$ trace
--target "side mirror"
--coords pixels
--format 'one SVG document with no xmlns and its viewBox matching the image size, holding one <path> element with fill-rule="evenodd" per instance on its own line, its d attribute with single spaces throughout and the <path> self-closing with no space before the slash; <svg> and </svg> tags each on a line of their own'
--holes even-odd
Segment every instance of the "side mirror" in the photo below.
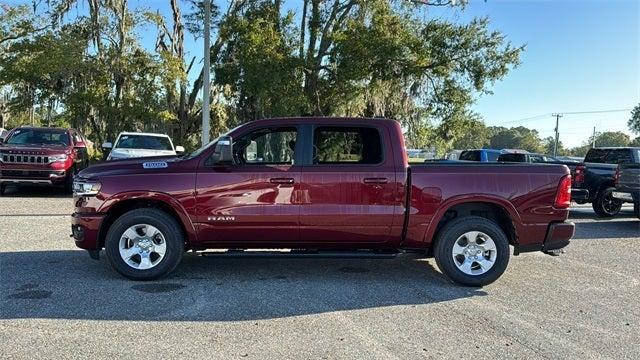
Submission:
<svg viewBox="0 0 640 360">
<path fill-rule="evenodd" d="M 112 149 L 113 146 L 111 142 L 104 142 L 102 145 L 102 149 Z"/>
<path fill-rule="evenodd" d="M 175 149 L 176 153 L 181 154 L 185 152 L 185 150 L 183 146 L 176 146 Z"/>
<path fill-rule="evenodd" d="M 213 153 L 211 157 L 211 165 L 218 166 L 228 165 L 233 164 L 232 137 L 228 136 L 222 136 L 217 142 Z"/>
</svg>

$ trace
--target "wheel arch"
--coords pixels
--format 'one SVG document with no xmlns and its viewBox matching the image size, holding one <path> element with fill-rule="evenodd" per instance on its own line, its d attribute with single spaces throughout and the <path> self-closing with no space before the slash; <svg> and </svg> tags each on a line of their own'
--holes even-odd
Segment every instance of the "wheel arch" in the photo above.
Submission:
<svg viewBox="0 0 640 360">
<path fill-rule="evenodd" d="M 509 244 L 517 248 L 519 245 L 517 234 L 521 231 L 521 222 L 519 214 L 513 205 L 505 199 L 492 197 L 470 198 L 465 197 L 451 200 L 446 202 L 435 215 L 426 233 L 426 239 L 431 241 L 428 252 L 432 252 L 434 246 L 439 233 L 445 225 L 454 219 L 466 216 L 478 216 L 492 220 L 503 230 L 509 241 Z"/>
<path fill-rule="evenodd" d="M 125 213 L 132 210 L 142 208 L 154 208 L 163 211 L 175 219 L 185 235 L 185 247 L 189 248 L 191 244 L 196 241 L 196 230 L 186 210 L 177 200 L 168 194 L 155 192 L 149 193 L 136 192 L 134 193 L 121 193 L 113 196 L 108 199 L 98 211 L 106 215 L 100 226 L 98 233 L 98 241 L 100 247 L 104 246 L 106 235 L 110 227 L 116 219 Z"/>
</svg>

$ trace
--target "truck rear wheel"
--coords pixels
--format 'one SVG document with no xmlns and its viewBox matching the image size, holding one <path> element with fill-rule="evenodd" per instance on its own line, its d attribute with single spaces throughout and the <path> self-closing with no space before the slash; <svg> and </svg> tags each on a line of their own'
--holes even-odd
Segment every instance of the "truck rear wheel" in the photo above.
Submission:
<svg viewBox="0 0 640 360">
<path fill-rule="evenodd" d="M 594 211 L 598 216 L 603 217 L 612 217 L 616 215 L 620 212 L 622 205 L 622 201 L 614 198 L 612 194 L 615 189 L 614 187 L 605 187 L 600 190 L 592 203 L 592 207 Z"/>
<path fill-rule="evenodd" d="M 468 286 L 481 286 L 489 284 L 498 279 L 504 272 L 508 264 L 510 254 L 508 239 L 500 227 L 493 221 L 485 218 L 474 216 L 467 216 L 452 220 L 442 228 L 437 237 L 434 252 L 437 264 L 441 271 L 454 282 Z"/>
<path fill-rule="evenodd" d="M 109 263 L 118 273 L 132 280 L 152 280 L 163 276 L 174 270 L 181 260 L 184 250 L 184 236 L 180 227 L 174 218 L 161 210 L 149 208 L 131 210 L 120 217 L 110 226 L 105 241 L 105 250 Z"/>
</svg>

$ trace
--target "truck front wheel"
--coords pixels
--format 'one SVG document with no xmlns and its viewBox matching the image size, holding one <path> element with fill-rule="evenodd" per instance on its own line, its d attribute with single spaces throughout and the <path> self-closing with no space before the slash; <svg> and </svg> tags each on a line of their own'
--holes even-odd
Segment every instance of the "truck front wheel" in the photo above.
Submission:
<svg viewBox="0 0 640 360">
<path fill-rule="evenodd" d="M 616 215 L 620 212 L 622 205 L 622 201 L 614 198 L 612 194 L 615 189 L 614 187 L 605 187 L 600 190 L 597 195 L 592 204 L 592 208 L 597 215 L 601 217 L 612 217 Z"/>
<path fill-rule="evenodd" d="M 161 210 L 150 208 L 143 208 L 130 211 L 119 217 L 111 226 L 108 231 L 105 242 L 105 250 L 108 261 L 114 270 L 126 277 L 133 280 L 152 280 L 163 276 L 174 270 L 181 260 L 184 250 L 184 236 L 180 227 L 174 218 Z"/>
<path fill-rule="evenodd" d="M 441 271 L 454 282 L 468 286 L 482 286 L 492 283 L 504 273 L 508 264 L 510 251 L 507 237 L 500 227 L 493 221 L 486 218 L 474 216 L 467 216 L 452 220 L 443 227 L 436 238 L 434 253 L 437 264 Z"/>
</svg>

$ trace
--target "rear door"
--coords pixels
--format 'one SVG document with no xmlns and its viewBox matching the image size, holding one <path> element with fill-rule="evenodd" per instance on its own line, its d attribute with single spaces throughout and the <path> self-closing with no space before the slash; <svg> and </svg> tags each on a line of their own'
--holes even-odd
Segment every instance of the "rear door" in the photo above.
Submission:
<svg viewBox="0 0 640 360">
<path fill-rule="evenodd" d="M 301 209 L 300 224 L 300 240 L 309 243 L 339 243 L 345 245 L 361 246 L 366 243 L 384 243 L 390 241 L 390 232 L 395 212 L 400 211 L 401 187 L 397 185 L 391 145 L 387 129 L 383 127 L 339 125 L 309 126 L 308 138 L 312 145 L 303 168 L 301 194 L 303 202 Z"/>
<path fill-rule="evenodd" d="M 299 157 L 298 126 L 287 126 L 283 127 L 265 127 L 253 128 L 235 138 L 233 146 L 234 164 L 226 167 L 216 167 L 205 161 L 197 175 L 196 191 L 198 234 L 200 240 L 211 245 L 233 244 L 233 246 L 290 243 L 298 240 L 300 202 L 297 195 L 300 184 L 301 169 Z"/>
</svg>

